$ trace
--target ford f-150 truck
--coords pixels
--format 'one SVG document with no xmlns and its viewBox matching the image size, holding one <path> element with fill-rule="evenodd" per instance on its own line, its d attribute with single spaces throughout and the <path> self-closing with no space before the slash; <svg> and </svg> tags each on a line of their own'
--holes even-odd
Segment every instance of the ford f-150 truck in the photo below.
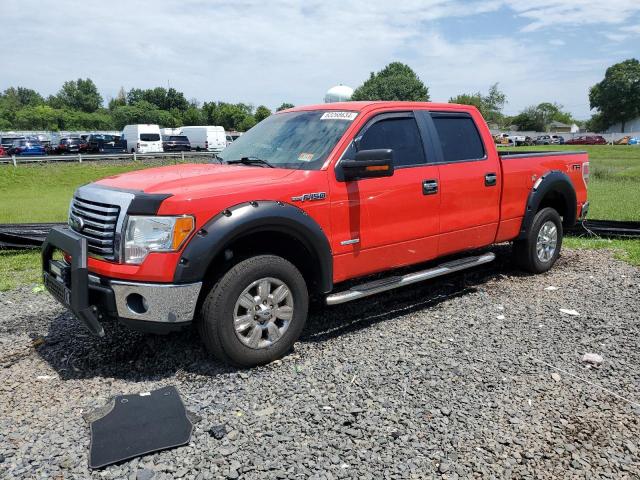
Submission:
<svg viewBox="0 0 640 480">
<path fill-rule="evenodd" d="M 263 364 L 283 356 L 297 340 L 306 321 L 310 295 L 331 306 L 492 261 L 496 256 L 485 247 L 501 242 L 513 242 L 514 260 L 524 269 L 537 273 L 550 269 L 559 256 L 564 229 L 587 215 L 588 158 L 584 152 L 497 152 L 488 127 L 475 107 L 450 104 L 395 102 L 347 102 L 294 108 L 272 115 L 233 142 L 209 164 L 187 164 L 155 168 L 113 176 L 76 189 L 69 210 L 69 227 L 53 228 L 42 247 L 45 287 L 96 335 L 104 336 L 103 323 L 110 320 L 148 331 L 164 332 L 196 324 L 207 348 L 224 362 L 244 366 Z"/>
</svg>

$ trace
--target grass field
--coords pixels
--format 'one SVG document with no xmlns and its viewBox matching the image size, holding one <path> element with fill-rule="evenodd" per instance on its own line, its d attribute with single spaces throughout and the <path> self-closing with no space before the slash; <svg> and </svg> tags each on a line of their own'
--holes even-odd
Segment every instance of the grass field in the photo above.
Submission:
<svg viewBox="0 0 640 480">
<path fill-rule="evenodd" d="M 53 163 L 24 165 L 17 168 L 10 166 L 0 166 L 0 196 L 3 200 L 0 204 L 0 223 L 19 223 L 64 222 L 67 216 L 70 199 L 75 189 L 84 184 L 112 175 L 129 171 L 158 166 L 158 162 L 152 163 L 135 162 L 117 163 L 111 162 L 107 163 L 85 162 L 81 163 Z"/>
</svg>

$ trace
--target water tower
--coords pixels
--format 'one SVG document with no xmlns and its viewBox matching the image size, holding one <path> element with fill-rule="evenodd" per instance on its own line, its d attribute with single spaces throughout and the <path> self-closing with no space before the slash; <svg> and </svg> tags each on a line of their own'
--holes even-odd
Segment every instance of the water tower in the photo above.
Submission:
<svg viewBox="0 0 640 480">
<path fill-rule="evenodd" d="M 331 103 L 338 102 L 349 101 L 354 91 L 354 89 L 348 86 L 340 84 L 329 89 L 326 93 L 324 99 L 325 103 Z"/>
</svg>

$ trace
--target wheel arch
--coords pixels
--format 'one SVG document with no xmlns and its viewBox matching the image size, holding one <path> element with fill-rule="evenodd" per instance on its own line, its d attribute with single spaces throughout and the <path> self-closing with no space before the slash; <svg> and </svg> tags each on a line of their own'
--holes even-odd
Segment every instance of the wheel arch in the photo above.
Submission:
<svg viewBox="0 0 640 480">
<path fill-rule="evenodd" d="M 562 218 L 562 224 L 564 228 L 570 227 L 574 225 L 576 221 L 576 212 L 577 200 L 576 193 L 570 178 L 563 172 L 555 170 L 547 173 L 540 177 L 529 194 L 527 201 L 525 212 L 518 239 L 524 239 L 527 235 L 537 212 L 544 208 L 549 207 L 554 208 Z"/>
<path fill-rule="evenodd" d="M 328 239 L 320 225 L 303 210 L 293 205 L 274 201 L 253 201 L 239 204 L 225 210 L 214 217 L 201 228 L 187 245 L 181 256 L 174 277 L 175 283 L 186 283 L 205 280 L 225 271 L 239 259 L 249 256 L 269 253 L 281 256 L 291 262 L 301 271 L 312 293 L 328 293 L 333 287 L 333 259 Z"/>
</svg>

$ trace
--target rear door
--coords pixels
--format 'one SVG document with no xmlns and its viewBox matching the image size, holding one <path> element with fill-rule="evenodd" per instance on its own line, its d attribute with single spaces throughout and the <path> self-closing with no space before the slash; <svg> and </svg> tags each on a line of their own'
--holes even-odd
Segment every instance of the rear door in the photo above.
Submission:
<svg viewBox="0 0 640 480">
<path fill-rule="evenodd" d="M 496 236 L 500 214 L 501 175 L 499 159 L 495 150 L 486 148 L 476 123 L 482 120 L 479 114 L 477 119 L 465 112 L 423 111 L 421 115 L 432 133 L 439 169 L 440 209 L 440 229 L 438 254 L 443 255 L 492 244 Z"/>
<path fill-rule="evenodd" d="M 390 149 L 394 151 L 394 173 L 391 177 L 368 178 L 351 181 L 342 181 L 339 161 L 335 169 L 335 177 L 331 184 L 331 197 L 332 249 L 335 256 L 334 270 L 337 281 L 365 274 L 420 262 L 433 258 L 437 255 L 437 242 L 439 206 L 438 181 L 438 167 L 427 164 L 427 155 L 420 127 L 413 111 L 381 113 L 371 116 L 356 135 L 353 143 L 345 152 L 341 158 L 354 158 L 356 150 Z"/>
</svg>

